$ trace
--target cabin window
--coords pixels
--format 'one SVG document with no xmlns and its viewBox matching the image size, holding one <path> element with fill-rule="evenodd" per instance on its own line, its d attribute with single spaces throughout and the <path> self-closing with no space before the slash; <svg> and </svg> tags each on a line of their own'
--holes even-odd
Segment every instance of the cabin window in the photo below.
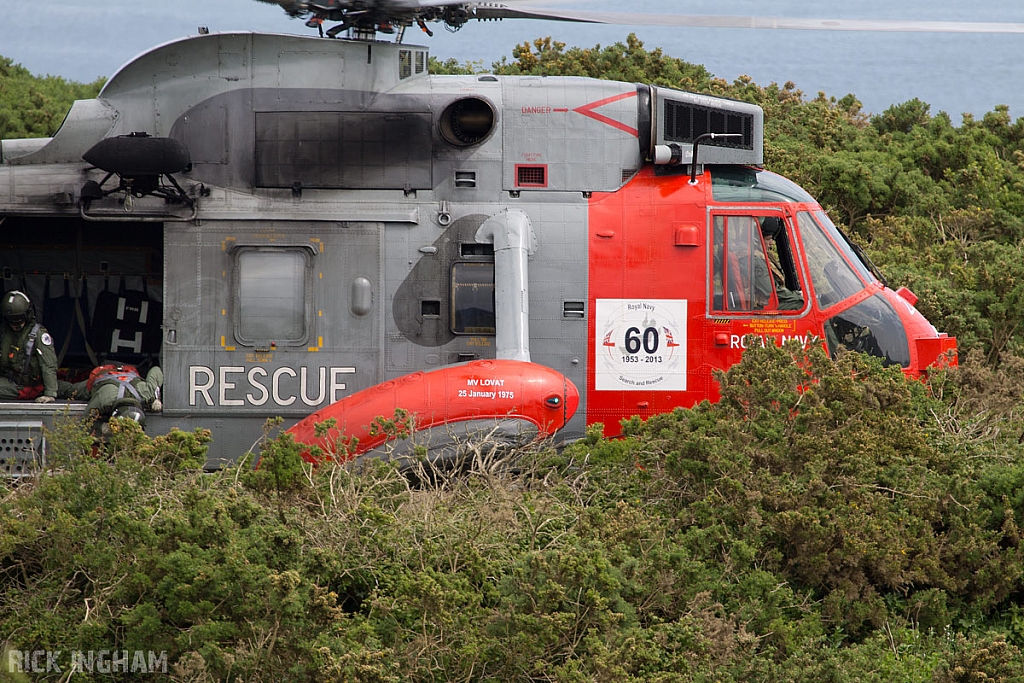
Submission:
<svg viewBox="0 0 1024 683">
<path fill-rule="evenodd" d="M 399 50 L 399 78 L 404 79 L 410 77 L 413 71 L 412 62 L 412 52 L 409 50 Z"/>
<path fill-rule="evenodd" d="M 261 345 L 267 343 L 302 344 L 307 339 L 310 259 L 309 250 L 296 248 L 240 248 L 235 255 L 235 328 L 237 341 L 249 345 Z"/>
<path fill-rule="evenodd" d="M 454 334 L 494 335 L 496 330 L 494 292 L 494 262 L 460 262 L 453 265 L 451 273 L 451 329 Z"/>
<path fill-rule="evenodd" d="M 797 313 L 805 309 L 805 301 L 792 253 L 791 242 L 784 217 L 777 215 L 718 215 L 713 218 L 714 233 L 712 240 L 712 310 L 718 312 L 741 313 L 761 312 L 782 313 Z"/>
</svg>

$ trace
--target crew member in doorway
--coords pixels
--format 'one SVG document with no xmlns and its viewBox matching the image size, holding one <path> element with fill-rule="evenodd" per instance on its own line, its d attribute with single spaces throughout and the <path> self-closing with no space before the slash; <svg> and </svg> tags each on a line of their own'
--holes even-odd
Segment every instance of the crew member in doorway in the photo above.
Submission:
<svg viewBox="0 0 1024 683">
<path fill-rule="evenodd" d="M 0 335 L 0 400 L 33 400 L 37 403 L 53 403 L 58 395 L 57 360 L 52 337 L 42 325 L 35 322 L 35 312 L 31 301 L 25 293 L 14 290 L 4 294 L 0 308 L 3 319 L 3 326 Z"/>
<path fill-rule="evenodd" d="M 89 413 L 100 420 L 109 417 L 124 417 L 134 420 L 144 427 L 145 423 L 145 411 L 158 412 L 162 410 L 162 403 L 160 399 L 160 390 L 163 380 L 163 374 L 160 367 L 152 366 L 143 379 L 135 366 L 126 364 L 107 364 L 96 368 L 91 372 L 86 384 L 86 390 L 89 396 Z"/>
</svg>

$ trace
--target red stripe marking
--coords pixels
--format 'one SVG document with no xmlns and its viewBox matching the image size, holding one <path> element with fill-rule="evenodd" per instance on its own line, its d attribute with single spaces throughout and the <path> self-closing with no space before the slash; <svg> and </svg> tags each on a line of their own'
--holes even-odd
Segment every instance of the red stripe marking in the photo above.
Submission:
<svg viewBox="0 0 1024 683">
<path fill-rule="evenodd" d="M 637 129 L 630 127 L 625 124 L 598 113 L 594 110 L 607 104 L 632 97 L 636 97 L 637 93 L 632 91 L 609 97 L 572 109 L 576 112 L 600 122 L 625 132 L 635 137 L 639 137 Z"/>
</svg>

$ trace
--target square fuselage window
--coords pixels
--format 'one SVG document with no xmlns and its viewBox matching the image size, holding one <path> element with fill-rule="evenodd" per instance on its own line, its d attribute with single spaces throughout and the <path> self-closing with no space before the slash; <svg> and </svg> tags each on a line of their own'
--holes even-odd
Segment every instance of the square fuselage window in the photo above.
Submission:
<svg viewBox="0 0 1024 683">
<path fill-rule="evenodd" d="M 292 344 L 305 343 L 307 336 L 307 285 L 309 269 L 309 256 L 303 249 L 243 249 L 236 254 L 236 338 L 243 344 L 259 344 L 265 342 Z"/>
</svg>

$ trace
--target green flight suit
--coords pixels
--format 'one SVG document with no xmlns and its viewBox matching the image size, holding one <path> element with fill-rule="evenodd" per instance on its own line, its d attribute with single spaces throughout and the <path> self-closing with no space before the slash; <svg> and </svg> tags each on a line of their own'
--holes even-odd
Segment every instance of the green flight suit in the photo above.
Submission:
<svg viewBox="0 0 1024 683">
<path fill-rule="evenodd" d="M 163 374 L 160 366 L 152 366 L 144 379 L 139 376 L 134 366 L 128 366 L 131 370 L 125 370 L 123 365 L 111 364 L 97 369 L 100 373 L 92 383 L 89 400 L 89 412 L 104 416 L 110 415 L 117 406 L 124 404 L 131 404 L 147 410 L 153 409 L 154 401 L 159 399 L 160 388 L 163 382 Z"/>
<path fill-rule="evenodd" d="M 57 368 L 58 364 L 53 339 L 44 327 L 31 322 L 27 322 L 20 330 L 13 329 L 10 325 L 0 323 L 1 330 L 0 335 L 0 400 L 33 399 L 41 395 L 56 398 L 58 394 Z M 31 343 L 32 348 L 26 371 L 26 351 Z M 35 329 L 34 339 L 30 339 L 33 335 Z"/>
</svg>

